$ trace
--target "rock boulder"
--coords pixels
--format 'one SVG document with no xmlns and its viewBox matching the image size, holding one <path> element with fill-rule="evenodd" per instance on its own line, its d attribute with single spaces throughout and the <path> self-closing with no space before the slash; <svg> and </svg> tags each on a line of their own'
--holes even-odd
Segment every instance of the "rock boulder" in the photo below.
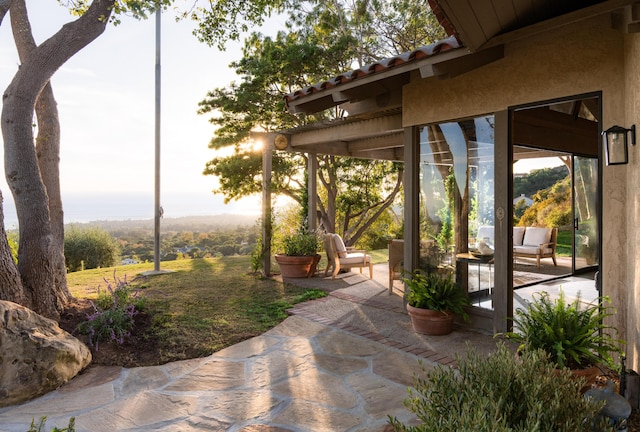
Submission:
<svg viewBox="0 0 640 432">
<path fill-rule="evenodd" d="M 61 329 L 55 321 L 41 316 L 29 309 L 8 301 L 0 301 L 0 407 L 15 404 L 35 398 L 57 388 L 75 376 L 91 362 L 92 357 L 89 349 L 80 341 Z"/>
</svg>

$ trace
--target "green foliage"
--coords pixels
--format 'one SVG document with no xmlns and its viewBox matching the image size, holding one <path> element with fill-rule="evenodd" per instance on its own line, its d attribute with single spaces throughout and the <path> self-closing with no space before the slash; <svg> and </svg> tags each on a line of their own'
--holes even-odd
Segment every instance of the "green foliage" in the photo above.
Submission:
<svg viewBox="0 0 640 432">
<path fill-rule="evenodd" d="M 368 251 L 388 248 L 388 240 L 394 238 L 403 238 L 402 229 L 402 222 L 398 217 L 390 208 L 384 212 L 372 223 L 370 227 L 360 238 L 357 243 L 359 247 Z"/>
<path fill-rule="evenodd" d="M 42 416 L 40 419 L 38 424 L 35 424 L 35 419 L 32 420 L 30 427 L 27 432 L 44 432 L 44 429 L 46 421 L 46 416 Z M 71 416 L 67 427 L 62 429 L 55 427 L 50 432 L 75 432 L 75 418 Z"/>
<path fill-rule="evenodd" d="M 18 263 L 18 244 L 19 246 L 18 232 L 16 231 L 7 231 L 7 239 L 11 253 L 13 259 L 16 264 Z"/>
<path fill-rule="evenodd" d="M 552 186 L 559 181 L 568 177 L 568 169 L 566 166 L 562 165 L 552 168 L 536 169 L 525 175 L 515 176 L 513 182 L 513 194 L 514 198 L 519 197 L 523 194 L 529 197 L 533 197 L 538 191 L 550 188 Z"/>
<path fill-rule="evenodd" d="M 520 199 L 522 200 L 518 200 L 514 206 L 513 210 L 514 216 L 514 225 L 518 225 L 519 222 L 521 218 L 529 207 L 524 199 Z"/>
<path fill-rule="evenodd" d="M 66 228 L 65 233 L 64 245 L 65 257 L 67 268 L 69 272 L 102 267 L 109 267 L 114 265 L 119 254 L 119 247 L 115 239 L 105 230 L 95 227 L 82 227 L 72 224 Z"/>
<path fill-rule="evenodd" d="M 89 335 L 89 344 L 97 350 L 101 341 L 112 341 L 120 344 L 124 343 L 135 323 L 134 318 L 144 306 L 144 302 L 136 297 L 138 293 L 127 281 L 116 278 L 114 273 L 115 288 L 108 282 L 106 291 L 98 290 L 98 298 L 92 302 L 94 313 L 88 316 L 87 320 L 78 325 L 78 331 L 82 334 Z"/>
<path fill-rule="evenodd" d="M 315 255 L 319 248 L 319 242 L 317 236 L 313 233 L 303 231 L 299 231 L 283 238 L 283 251 L 285 255 L 294 256 L 304 256 Z"/>
<path fill-rule="evenodd" d="M 408 278 L 404 278 L 405 283 L 409 289 L 407 296 L 407 300 L 410 305 L 417 308 L 429 309 L 439 311 L 451 311 L 461 316 L 465 319 L 469 319 L 464 307 L 469 304 L 469 297 L 458 287 L 450 274 L 444 274 L 437 272 L 426 272 L 417 268 Z"/>
<path fill-rule="evenodd" d="M 613 307 L 607 305 L 611 301 L 606 297 L 602 297 L 587 306 L 582 305 L 580 295 L 571 303 L 566 303 L 564 294 L 561 289 L 558 299 L 552 300 L 547 292 L 538 293 L 527 309 L 516 309 L 514 321 L 514 331 L 507 334 L 508 338 L 520 343 L 520 351 L 525 352 L 541 349 L 548 353 L 550 360 L 561 368 L 579 369 L 601 363 L 615 369 L 612 353 L 621 353 L 620 347 L 623 342 L 613 338 L 612 334 L 617 334 L 617 330 L 603 323 L 604 319 L 614 314 Z"/>
<path fill-rule="evenodd" d="M 263 248 L 262 239 L 259 239 L 257 243 L 255 244 L 251 253 L 251 269 L 252 273 L 257 274 L 263 267 L 263 263 L 264 253 Z"/>
<path fill-rule="evenodd" d="M 571 192 L 570 177 L 567 176 L 548 188 L 537 191 L 533 196 L 534 204 L 525 210 L 518 223 L 519 226 L 559 227 L 571 224 L 572 216 Z"/>
<path fill-rule="evenodd" d="M 226 202 L 261 191 L 261 156 L 250 144 L 249 133 L 257 128 L 269 132 L 294 128 L 311 122 L 339 118 L 345 114 L 339 107 L 309 116 L 290 114 L 284 105 L 284 95 L 352 69 L 355 63 L 359 66 L 433 42 L 445 36 L 433 13 L 422 0 L 395 0 L 386 2 L 327 2 L 315 1 L 305 4 L 305 13 L 300 13 L 293 1 L 287 30 L 271 38 L 255 32 L 245 40 L 242 59 L 231 63 L 240 78 L 240 82 L 234 82 L 225 87 L 212 90 L 200 104 L 199 114 L 212 114 L 210 121 L 217 126 L 210 148 L 234 147 L 234 155 L 214 158 L 206 164 L 204 174 L 217 176 L 220 186 L 215 192 L 224 194 Z M 335 167 L 336 157 L 320 156 L 319 183 L 327 189 L 318 193 L 329 201 L 321 209 L 330 209 L 326 217 L 332 230 L 341 233 L 347 242 L 355 242 L 366 231 L 368 223 L 393 202 L 401 182 L 401 168 L 373 161 L 348 162 L 350 158 L 342 158 Z M 288 196 L 302 206 L 306 205 L 303 172 L 308 161 L 302 155 L 277 151 L 273 153 L 272 193 Z M 389 185 L 389 178 L 379 174 L 390 174 L 393 179 Z M 337 220 L 343 228 L 338 230 L 334 224 Z"/>
<path fill-rule="evenodd" d="M 453 240 L 454 232 L 452 216 L 454 211 L 454 197 L 456 184 L 453 169 L 450 169 L 450 173 L 445 180 L 444 185 L 447 199 L 446 204 L 438 210 L 438 215 L 441 221 L 442 226 L 436 237 L 437 242 L 441 252 L 445 254 L 449 252 L 453 244 Z"/>
<path fill-rule="evenodd" d="M 591 431 L 597 414 L 603 404 L 583 397 L 580 391 L 583 381 L 572 378 L 569 371 L 556 372 L 543 351 L 528 351 L 518 358 L 503 344 L 499 344 L 496 351 L 486 356 L 479 355 L 470 347 L 465 356 L 457 359 L 459 370 L 441 365 L 417 378 L 415 389 L 409 389 L 410 398 L 405 401 L 407 408 L 416 414 L 421 423 L 416 426 L 404 425 L 395 418 L 390 418 L 390 422 L 396 431 L 453 432 L 465 431 L 486 432 L 521 432 L 542 431 L 565 432 Z M 603 425 L 604 429 L 597 430 L 612 430 Z"/>
</svg>

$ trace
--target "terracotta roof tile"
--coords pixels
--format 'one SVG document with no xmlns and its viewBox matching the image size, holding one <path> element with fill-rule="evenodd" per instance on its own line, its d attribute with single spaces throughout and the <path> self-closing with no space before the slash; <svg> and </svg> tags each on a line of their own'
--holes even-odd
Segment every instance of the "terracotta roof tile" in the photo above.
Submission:
<svg viewBox="0 0 640 432">
<path fill-rule="evenodd" d="M 429 45 L 418 48 L 412 51 L 388 58 L 379 61 L 355 70 L 340 74 L 335 77 L 323 82 L 308 86 L 284 96 L 286 104 L 312 94 L 339 86 L 366 76 L 370 76 L 390 69 L 405 64 L 436 55 L 440 53 L 459 48 L 462 46 L 455 36 L 450 37 Z"/>
</svg>

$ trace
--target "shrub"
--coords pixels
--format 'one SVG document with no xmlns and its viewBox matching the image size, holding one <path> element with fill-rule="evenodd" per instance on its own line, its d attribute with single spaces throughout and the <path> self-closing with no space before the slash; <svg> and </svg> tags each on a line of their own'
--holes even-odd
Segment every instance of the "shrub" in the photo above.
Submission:
<svg viewBox="0 0 640 432">
<path fill-rule="evenodd" d="M 143 300 L 138 298 L 138 292 L 133 289 L 126 279 L 122 280 L 116 278 L 114 273 L 115 289 L 109 282 L 106 291 L 98 290 L 98 298 L 92 304 L 95 312 L 87 316 L 87 320 L 78 325 L 78 331 L 89 336 L 89 345 L 97 350 L 100 341 L 112 341 L 122 345 L 134 327 L 134 318 L 144 306 Z"/>
<path fill-rule="evenodd" d="M 315 255 L 319 248 L 319 242 L 317 236 L 313 233 L 301 231 L 288 236 L 283 239 L 283 249 L 285 255 L 294 256 L 306 256 Z"/>
<path fill-rule="evenodd" d="M 96 268 L 113 266 L 116 262 L 119 252 L 119 247 L 116 241 L 107 231 L 94 227 L 82 228 L 72 224 L 65 232 L 64 246 L 66 266 L 70 272 Z"/>
<path fill-rule="evenodd" d="M 583 397 L 580 391 L 583 381 L 572 378 L 569 371 L 555 372 L 544 351 L 530 351 L 517 358 L 504 344 L 499 344 L 497 350 L 485 357 L 469 348 L 465 358 L 458 357 L 459 371 L 440 365 L 430 372 L 425 372 L 426 378 L 417 377 L 415 390 L 409 389 L 410 398 L 404 401 L 407 408 L 415 414 L 422 423 L 416 426 L 408 426 L 391 417 L 390 422 L 396 431 L 434 431 L 443 432 L 473 431 L 477 432 L 542 431 L 567 432 L 590 431 L 598 412 L 603 404 Z"/>
</svg>

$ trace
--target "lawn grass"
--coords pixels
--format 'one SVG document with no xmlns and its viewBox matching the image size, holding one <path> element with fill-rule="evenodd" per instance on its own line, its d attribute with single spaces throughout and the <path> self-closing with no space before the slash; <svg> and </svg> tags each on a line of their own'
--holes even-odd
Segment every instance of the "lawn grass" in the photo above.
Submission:
<svg viewBox="0 0 640 432">
<path fill-rule="evenodd" d="M 150 330 L 157 339 L 161 349 L 159 363 L 182 359 L 205 356 L 246 339 L 263 333 L 286 318 L 285 310 L 296 303 L 326 295 L 323 291 L 308 289 L 270 279 L 266 279 L 250 274 L 250 256 L 211 258 L 162 262 L 159 268 L 173 272 L 149 277 L 139 277 L 140 273 L 154 269 L 152 263 L 122 266 L 68 273 L 68 283 L 71 293 L 78 298 L 96 298 L 99 290 L 106 290 L 108 284 L 115 286 L 114 277 L 130 281 L 144 299 L 146 311 L 153 316 L 153 326 Z"/>
<path fill-rule="evenodd" d="M 556 249 L 556 254 L 560 256 L 571 256 L 573 252 L 573 248 L 572 243 L 573 239 L 573 235 L 572 231 L 559 231 L 558 233 Z"/>
</svg>

